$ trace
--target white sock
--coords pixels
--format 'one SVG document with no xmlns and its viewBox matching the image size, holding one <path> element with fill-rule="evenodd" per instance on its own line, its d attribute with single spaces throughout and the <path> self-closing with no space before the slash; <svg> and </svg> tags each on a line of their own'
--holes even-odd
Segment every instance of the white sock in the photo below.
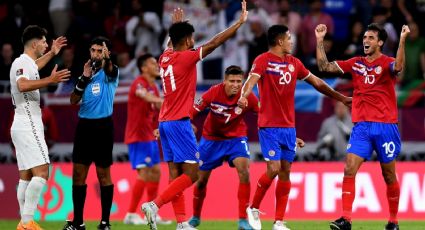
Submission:
<svg viewBox="0 0 425 230">
<path fill-rule="evenodd" d="M 24 206 L 25 198 L 25 193 L 28 185 L 30 181 L 28 181 L 20 179 L 18 184 L 17 191 L 17 199 L 19 204 L 20 212 L 21 217 L 22 215 L 23 210 Z"/>
<path fill-rule="evenodd" d="M 32 220 L 33 220 L 34 214 L 38 204 L 41 193 L 43 188 L 46 183 L 46 179 L 39 177 L 32 177 L 31 181 L 29 183 L 25 193 L 25 199 L 24 206 L 22 214 L 22 221 L 25 225 L 26 224 Z"/>
</svg>

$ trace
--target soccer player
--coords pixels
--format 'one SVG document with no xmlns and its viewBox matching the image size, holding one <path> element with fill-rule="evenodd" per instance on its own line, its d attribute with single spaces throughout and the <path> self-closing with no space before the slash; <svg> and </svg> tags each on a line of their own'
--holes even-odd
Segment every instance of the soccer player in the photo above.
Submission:
<svg viewBox="0 0 425 230">
<path fill-rule="evenodd" d="M 124 219 L 124 223 L 138 225 L 147 223 L 136 213 L 136 209 L 146 188 L 148 200 L 152 200 L 157 196 L 160 177 L 160 155 L 158 145 L 153 132 L 158 126 L 158 116 L 163 100 L 160 96 L 158 87 L 155 83 L 155 78 L 159 76 L 159 67 L 156 59 L 150 54 L 144 54 L 137 59 L 137 65 L 140 71 L 141 75 L 134 80 L 130 88 L 128 99 L 127 112 L 127 121 L 124 142 L 128 145 L 129 153 L 129 159 L 133 169 L 137 171 L 137 178 L 132 191 L 129 209 Z M 157 222 L 164 224 L 171 224 L 171 221 L 163 221 L 157 214 Z"/>
<path fill-rule="evenodd" d="M 15 112 L 11 129 L 11 135 L 13 144 L 15 148 L 17 161 L 19 172 L 19 183 L 17 189 L 17 195 L 20 211 L 21 219 L 17 227 L 18 230 L 30 229 L 37 230 L 42 229 L 33 219 L 42 190 L 48 178 L 50 160 L 49 162 L 48 149 L 44 136 L 44 127 L 43 125 L 40 104 L 40 88 L 46 87 L 50 84 L 66 81 L 70 76 L 70 72 L 66 69 L 57 71 L 57 64 L 53 69 L 50 76 L 44 78 L 40 78 L 38 70 L 44 67 L 52 57 L 58 54 L 62 47 L 66 45 L 66 40 L 63 36 L 53 41 L 52 47 L 50 51 L 44 54 L 48 46 L 46 40 L 47 30 L 36 25 L 32 25 L 25 28 L 22 35 L 22 42 L 24 46 L 24 53 L 13 61 L 10 72 L 10 78 L 12 102 L 15 108 Z"/>
<path fill-rule="evenodd" d="M 206 193 L 206 187 L 212 170 L 222 165 L 223 161 L 227 160 L 229 166 L 236 168 L 239 178 L 238 196 L 239 206 L 239 225 L 238 229 L 251 229 L 246 219 L 246 209 L 249 203 L 250 193 L 249 162 L 250 155 L 247 143 L 247 128 L 243 118 L 245 113 L 249 111 L 258 112 L 258 98 L 252 93 L 248 96 L 249 106 L 243 110 L 237 106 L 237 102 L 240 96 L 244 73 L 239 66 L 230 66 L 226 69 L 223 83 L 213 86 L 207 91 L 203 95 L 194 105 L 191 114 L 191 118 L 195 117 L 198 113 L 208 108 L 210 111 L 204 123 L 202 135 L 199 146 L 200 158 L 200 167 L 199 178 L 194 187 L 193 208 L 193 216 L 188 223 L 195 228 L 200 224 L 201 212 Z"/>
<path fill-rule="evenodd" d="M 113 136 L 114 136 L 112 115 L 113 109 L 113 102 L 116 89 L 118 85 L 119 74 L 118 67 L 111 62 L 110 55 L 110 51 L 111 45 L 108 39 L 103 37 L 95 37 L 90 44 L 90 59 L 85 63 L 82 76 L 80 76 L 70 97 L 71 104 L 77 104 L 81 99 L 82 101 L 78 115 L 79 119 L 76 130 L 73 151 L 73 181 L 72 192 L 74 212 L 74 217 L 73 221 L 67 221 L 64 230 L 85 230 L 85 225 L 83 219 L 83 213 L 87 189 L 86 180 L 91 163 L 95 162 L 97 176 L 100 186 L 100 191 L 102 215 L 100 223 L 96 229 L 107 230 L 111 229 L 109 221 L 113 197 L 114 186 L 110 174 L 110 167 L 112 164 Z"/>
<path fill-rule="evenodd" d="M 396 77 L 403 67 L 405 57 L 405 39 L 410 31 L 408 26 L 404 25 L 401 32 L 398 50 L 395 59 L 382 54 L 382 49 L 388 34 L 380 25 L 374 23 L 369 25 L 363 37 L 364 57 L 355 57 L 345 61 L 328 62 L 323 46 L 323 39 L 327 30 L 326 26 L 322 24 L 316 27 L 317 48 L 316 52 L 319 70 L 336 73 L 350 73 L 353 79 L 354 88 L 352 114 L 352 121 L 356 124 L 353 128 L 347 148 L 347 152 L 342 189 L 342 217 L 330 223 L 331 229 L 351 229 L 352 204 L 355 197 L 355 175 L 363 162 L 370 159 L 373 151 L 377 153 L 383 176 L 387 186 L 387 196 L 389 207 L 390 217 L 385 229 L 399 229 L 397 217 L 400 190 L 395 171 L 395 161 L 401 149 L 401 140 L 397 125 L 398 121 L 395 89 Z"/>
<path fill-rule="evenodd" d="M 142 209 L 147 219 L 151 229 L 156 229 L 156 215 L 160 207 L 171 201 L 176 215 L 178 229 L 193 229 L 185 220 L 185 207 L 183 194 L 182 192 L 193 184 L 198 178 L 198 162 L 199 154 L 195 136 L 189 118 L 191 109 L 193 105 L 196 88 L 196 63 L 201 60 L 234 35 L 247 18 L 246 2 L 242 0 L 242 10 L 239 20 L 228 28 L 215 36 L 210 41 L 198 48 L 194 49 L 194 29 L 192 25 L 186 21 L 183 21 L 183 10 L 177 9 L 173 16 L 173 23 L 169 30 L 169 34 L 173 48 L 166 49 L 159 59 L 160 70 L 163 86 L 164 98 L 164 102 L 161 108 L 159 118 L 159 129 L 164 158 L 168 163 L 170 175 L 170 180 L 173 180 L 161 195 L 152 201 L 142 205 Z"/>
<path fill-rule="evenodd" d="M 294 93 L 297 80 L 305 80 L 320 92 L 339 101 L 347 105 L 351 104 L 351 99 L 335 91 L 331 88 L 322 80 L 309 72 L 299 60 L 290 54 L 292 47 L 291 35 L 286 26 L 282 25 L 273 25 L 268 30 L 268 39 L 269 51 L 262 54 L 257 57 L 254 62 L 248 79 L 243 86 L 241 96 L 238 103 L 243 109 L 249 104 L 247 97 L 251 92 L 254 85 L 258 83 L 260 98 L 260 108 L 258 120 L 259 134 L 259 138 L 262 152 L 267 164 L 267 170 L 258 181 L 256 190 L 251 207 L 247 207 L 248 218 L 250 225 L 255 229 L 261 229 L 261 222 L 259 218 L 259 210 L 260 204 L 266 192 L 270 186 L 274 178 L 278 176 L 277 184 L 275 193 L 276 199 L 276 204 L 275 219 L 273 227 L 274 230 L 288 230 L 283 220 L 291 186 L 290 178 L 289 178 L 291 166 L 295 156 L 296 148 L 295 114 L 294 103 Z"/>
</svg>

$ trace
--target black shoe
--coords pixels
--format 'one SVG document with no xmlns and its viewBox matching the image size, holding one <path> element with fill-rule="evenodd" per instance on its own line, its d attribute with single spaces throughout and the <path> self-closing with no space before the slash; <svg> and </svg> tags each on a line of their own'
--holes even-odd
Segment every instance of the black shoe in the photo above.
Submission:
<svg viewBox="0 0 425 230">
<path fill-rule="evenodd" d="M 99 225 L 97 227 L 98 230 L 111 230 L 111 224 L 110 226 L 109 222 L 101 221 Z"/>
<path fill-rule="evenodd" d="M 85 224 L 84 223 L 80 225 L 74 225 L 74 223 L 72 221 L 68 220 L 65 221 L 67 222 L 63 228 L 63 230 L 86 230 Z"/>
<path fill-rule="evenodd" d="M 335 230 L 351 230 L 351 222 L 342 217 L 330 223 L 330 229 Z"/>
<path fill-rule="evenodd" d="M 385 230 L 399 230 L 399 225 L 395 223 L 391 222 L 388 222 L 385 227 Z"/>
</svg>

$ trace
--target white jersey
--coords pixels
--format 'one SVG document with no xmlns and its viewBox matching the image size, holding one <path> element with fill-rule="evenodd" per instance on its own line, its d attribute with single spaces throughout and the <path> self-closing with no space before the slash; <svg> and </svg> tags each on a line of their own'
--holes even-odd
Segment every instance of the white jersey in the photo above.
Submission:
<svg viewBox="0 0 425 230">
<path fill-rule="evenodd" d="M 12 97 L 12 102 L 15 107 L 15 112 L 14 121 L 12 126 L 12 130 L 31 130 L 34 128 L 38 130 L 43 129 L 41 117 L 40 100 L 40 94 L 38 89 L 36 90 L 25 92 L 20 92 L 17 86 L 17 80 L 23 77 L 32 80 L 36 80 L 40 79 L 38 71 L 38 67 L 33 59 L 26 54 L 22 54 L 20 57 L 16 58 L 12 64 L 10 72 L 11 93 Z"/>
<path fill-rule="evenodd" d="M 40 94 L 38 89 L 36 90 L 25 92 L 20 92 L 17 86 L 17 81 L 21 78 L 26 78 L 29 80 L 39 80 L 40 78 L 38 71 L 38 67 L 33 59 L 26 54 L 22 54 L 19 58 L 16 58 L 12 64 L 10 72 L 10 77 L 12 100 L 15 107 L 15 113 L 13 123 L 11 129 L 11 135 L 13 143 L 15 147 L 18 166 L 19 170 L 27 170 L 37 166 L 50 163 L 48 155 L 48 149 L 44 138 L 44 130 L 41 113 L 40 102 Z"/>
</svg>

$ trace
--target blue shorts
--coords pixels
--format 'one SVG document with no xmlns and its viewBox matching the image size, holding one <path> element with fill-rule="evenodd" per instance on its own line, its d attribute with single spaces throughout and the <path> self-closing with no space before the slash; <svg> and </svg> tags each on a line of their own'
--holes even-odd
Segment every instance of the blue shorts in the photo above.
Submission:
<svg viewBox="0 0 425 230">
<path fill-rule="evenodd" d="M 189 119 L 185 119 L 174 121 L 166 121 L 160 122 L 159 126 L 159 130 L 161 141 L 163 153 L 164 161 L 168 162 L 181 163 L 198 163 L 199 159 L 199 153 L 197 144 L 195 136 Z"/>
<path fill-rule="evenodd" d="M 137 142 L 128 144 L 128 151 L 129 159 L 131 163 L 133 169 L 138 169 L 146 167 L 151 167 L 159 163 L 160 161 L 160 157 L 158 143 L 157 141 L 149 141 L 147 142 Z"/>
<path fill-rule="evenodd" d="M 398 129 L 397 124 L 393 124 L 377 122 L 357 122 L 353 128 L 347 148 L 347 153 L 351 153 L 359 156 L 369 161 L 374 149 L 377 154 L 378 160 L 382 163 L 387 163 L 392 161 L 396 159 L 399 154 L 401 150 L 401 141 L 400 134 Z"/>
<path fill-rule="evenodd" d="M 285 160 L 291 163 L 294 160 L 296 151 L 296 132 L 295 128 L 259 128 L 259 139 L 263 156 L 266 161 L 274 160 L 275 161 Z"/>
<path fill-rule="evenodd" d="M 221 166 L 224 160 L 228 160 L 227 161 L 230 167 L 234 167 L 233 162 L 234 159 L 239 157 L 250 158 L 250 154 L 247 143 L 247 137 L 231 138 L 233 139 L 217 141 L 213 140 L 208 140 L 202 137 L 200 141 L 199 147 L 200 157 L 200 170 L 205 171 L 209 171 Z"/>
</svg>

